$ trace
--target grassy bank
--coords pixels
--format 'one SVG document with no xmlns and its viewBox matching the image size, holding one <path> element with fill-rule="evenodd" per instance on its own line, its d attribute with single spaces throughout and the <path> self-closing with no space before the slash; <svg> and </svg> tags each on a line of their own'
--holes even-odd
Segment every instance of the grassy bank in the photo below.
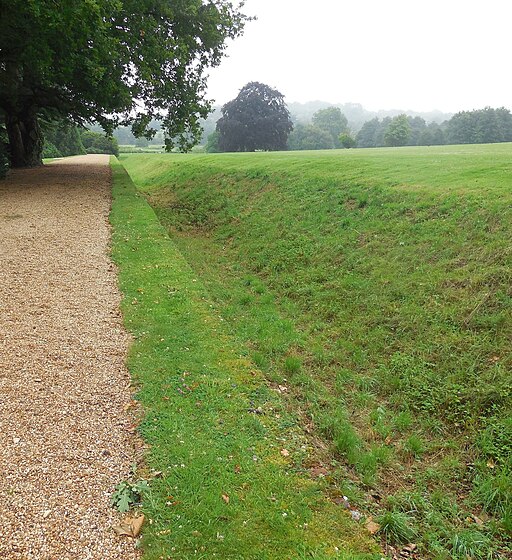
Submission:
<svg viewBox="0 0 512 560">
<path fill-rule="evenodd" d="M 114 199 L 111 217 L 113 228 L 113 256 L 119 267 L 125 324 L 134 337 L 128 364 L 134 380 L 144 415 L 139 429 L 148 447 L 146 470 L 136 476 L 150 479 L 150 491 L 144 495 L 144 511 L 150 521 L 146 524 L 142 546 L 146 560 L 165 558 L 280 559 L 310 558 L 371 559 L 378 548 L 363 524 L 356 524 L 336 496 L 326 494 L 324 477 L 315 477 L 301 467 L 301 458 L 307 454 L 309 443 L 304 437 L 297 417 L 249 359 L 241 345 L 234 340 L 213 306 L 198 277 L 185 261 L 149 206 L 136 190 L 123 168 L 113 161 Z"/>
<path fill-rule="evenodd" d="M 127 156 L 122 161 L 208 291 L 217 309 L 270 382 L 288 387 L 288 408 L 299 416 L 320 463 L 327 466 L 331 488 L 344 494 L 379 519 L 381 538 L 396 548 L 414 540 L 423 556 L 439 558 L 485 558 L 509 553 L 506 534 L 511 531 L 511 393 L 512 278 L 511 145 L 493 145 L 334 152 L 195 156 Z"/>
</svg>

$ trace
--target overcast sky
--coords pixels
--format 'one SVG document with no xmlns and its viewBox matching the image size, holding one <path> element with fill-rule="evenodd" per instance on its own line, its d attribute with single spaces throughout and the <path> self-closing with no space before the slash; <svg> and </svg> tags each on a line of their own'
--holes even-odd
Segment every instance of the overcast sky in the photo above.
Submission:
<svg viewBox="0 0 512 560">
<path fill-rule="evenodd" d="M 249 81 L 259 81 L 276 88 L 284 94 L 287 102 L 321 100 L 335 103 L 358 102 L 370 110 L 397 109 L 425 111 L 436 109 L 449 112 L 492 106 L 505 106 L 512 109 L 512 0 L 274 0 L 247 0 L 244 10 L 246 14 L 258 16 L 258 20 L 249 23 L 243 36 L 229 45 L 228 58 L 210 73 L 208 96 L 221 104 L 235 97 L 240 89 Z"/>
</svg>

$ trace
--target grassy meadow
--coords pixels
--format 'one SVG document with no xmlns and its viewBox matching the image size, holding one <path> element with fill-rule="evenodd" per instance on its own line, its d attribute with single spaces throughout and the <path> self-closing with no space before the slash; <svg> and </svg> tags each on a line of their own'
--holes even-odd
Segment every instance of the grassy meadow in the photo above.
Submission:
<svg viewBox="0 0 512 560">
<path fill-rule="evenodd" d="M 369 532 L 387 553 L 415 551 L 419 558 L 456 559 L 510 557 L 512 528 L 512 386 L 510 342 L 512 336 L 512 144 L 342 151 L 210 155 L 122 154 L 121 161 L 169 234 L 166 238 L 147 207 L 140 210 L 113 205 L 122 278 L 124 268 L 135 267 L 141 279 L 124 279 L 125 315 L 136 337 L 130 365 L 141 385 L 140 397 L 147 412 L 141 428 L 153 451 L 150 460 L 158 472 L 170 457 L 178 465 L 182 460 L 195 474 L 170 469 L 169 480 L 156 478 L 145 506 L 158 523 L 147 539 L 159 542 L 158 531 L 173 530 L 169 543 L 177 538 L 171 511 L 166 518 L 162 513 L 161 496 L 191 483 L 194 492 L 180 499 L 180 515 L 195 519 L 189 527 L 213 544 L 220 558 L 349 558 L 351 553 L 372 553 Z M 230 479 L 232 494 L 245 495 L 229 505 L 233 516 L 223 520 L 217 478 L 224 465 L 214 456 L 235 457 L 242 462 L 242 449 L 257 449 L 256 455 L 269 457 L 259 463 L 246 458 L 248 493 L 234 474 Z M 244 533 L 238 524 L 255 508 L 257 528 L 266 527 L 262 535 L 276 535 L 284 550 L 266 556 L 247 539 L 241 552 L 232 544 Z M 255 507 L 274 486 L 305 527 L 309 537 L 297 529 L 298 523 L 282 528 Z M 162 402 L 158 392 L 191 381 L 207 393 L 202 397 Z M 230 557 L 217 537 L 218 529 L 192 529 L 198 517 L 205 526 L 209 511 L 216 522 L 232 524 Z M 356 539 L 340 546 L 333 541 L 333 530 L 312 531 L 308 517 L 340 527 L 335 534 Z M 225 432 L 249 439 L 224 442 L 210 457 L 201 456 Z M 170 273 L 164 293 L 146 295 L 146 286 Z M 187 426 L 189 438 L 200 438 L 185 454 L 175 441 Z M 348 509 L 364 515 L 358 524 L 345 518 Z M 130 191 L 127 201 L 142 208 L 143 200 Z M 199 545 L 189 536 L 182 550 L 196 550 Z M 279 438 L 286 439 L 286 457 L 279 453 Z M 142 311 L 137 290 L 149 301 Z M 119 185 L 130 183 L 118 168 Z M 193 402 L 210 402 L 207 412 Z M 229 406 L 220 397 L 230 393 Z M 183 371 L 194 373 L 183 382 Z"/>
</svg>

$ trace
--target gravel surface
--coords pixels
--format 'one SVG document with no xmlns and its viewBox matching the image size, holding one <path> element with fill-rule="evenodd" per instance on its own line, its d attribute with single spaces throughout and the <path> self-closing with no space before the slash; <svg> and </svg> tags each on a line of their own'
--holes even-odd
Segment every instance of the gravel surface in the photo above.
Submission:
<svg viewBox="0 0 512 560">
<path fill-rule="evenodd" d="M 119 517 L 109 504 L 111 493 L 118 482 L 127 478 L 135 457 L 137 446 L 128 410 L 131 397 L 129 374 L 123 366 L 129 339 L 122 327 L 115 267 L 109 259 L 110 170 L 107 156 L 90 156 L 65 159 L 37 169 L 12 171 L 6 181 L 0 182 L 0 558 L 9 560 L 139 559 L 133 539 L 116 536 L 111 527 L 119 522 Z"/>
</svg>

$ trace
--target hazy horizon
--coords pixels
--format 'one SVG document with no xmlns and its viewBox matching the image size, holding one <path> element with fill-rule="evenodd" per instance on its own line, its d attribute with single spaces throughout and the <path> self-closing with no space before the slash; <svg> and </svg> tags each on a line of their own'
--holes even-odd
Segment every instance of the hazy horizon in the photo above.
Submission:
<svg viewBox="0 0 512 560">
<path fill-rule="evenodd" d="M 370 111 L 402 110 L 416 112 L 439 111 L 449 113 L 482 108 L 486 106 L 512 108 L 512 79 L 507 71 L 508 28 L 512 15 L 512 4 L 502 0 L 489 0 L 483 10 L 481 2 L 456 0 L 411 3 L 405 0 L 394 0 L 384 3 L 374 0 L 359 0 L 358 4 L 332 0 L 317 0 L 314 10 L 303 4 L 290 0 L 248 0 L 242 11 L 259 19 L 247 24 L 245 35 L 230 43 L 227 52 L 229 56 L 220 66 L 210 72 L 208 96 L 221 105 L 235 97 L 248 81 L 260 81 L 278 89 L 285 96 L 287 103 L 321 101 L 335 104 L 358 103 Z"/>
</svg>

